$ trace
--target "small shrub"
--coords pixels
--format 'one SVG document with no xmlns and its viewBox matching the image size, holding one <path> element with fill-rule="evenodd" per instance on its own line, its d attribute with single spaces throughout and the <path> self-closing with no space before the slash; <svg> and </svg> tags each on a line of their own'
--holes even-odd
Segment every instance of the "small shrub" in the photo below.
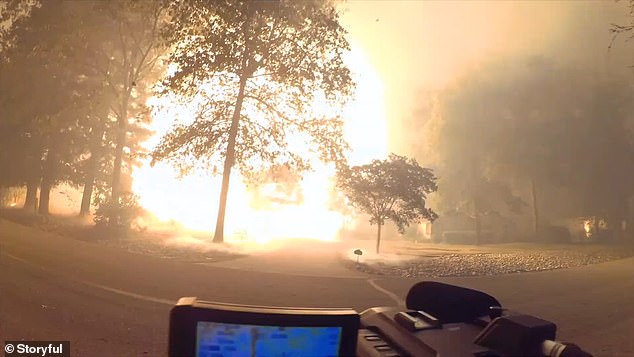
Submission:
<svg viewBox="0 0 634 357">
<path fill-rule="evenodd" d="M 125 236 L 130 230 L 135 219 L 140 215 L 142 210 L 138 203 L 138 197 L 129 192 L 121 195 L 118 202 L 106 201 L 100 204 L 96 211 L 94 220 L 97 227 L 105 230 L 118 236 Z"/>
</svg>

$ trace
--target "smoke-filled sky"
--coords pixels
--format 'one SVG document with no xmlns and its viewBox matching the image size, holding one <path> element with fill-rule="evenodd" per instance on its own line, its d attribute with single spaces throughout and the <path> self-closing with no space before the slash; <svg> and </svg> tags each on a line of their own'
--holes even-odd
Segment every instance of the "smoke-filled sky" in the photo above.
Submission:
<svg viewBox="0 0 634 357">
<path fill-rule="evenodd" d="M 634 41 L 626 42 L 624 37 L 617 42 L 609 54 L 607 48 L 612 37 L 608 30 L 611 23 L 627 23 L 626 3 L 610 1 L 375 1 L 351 0 L 343 4 L 344 13 L 342 21 L 349 32 L 352 45 L 361 48 L 375 68 L 384 85 L 391 150 L 404 150 L 394 138 L 399 136 L 398 123 L 413 116 L 416 110 L 417 94 L 429 90 L 438 90 L 478 64 L 492 60 L 525 58 L 537 56 L 555 59 L 560 62 L 587 65 L 627 76 L 633 74 L 626 66 L 634 62 Z"/>
</svg>

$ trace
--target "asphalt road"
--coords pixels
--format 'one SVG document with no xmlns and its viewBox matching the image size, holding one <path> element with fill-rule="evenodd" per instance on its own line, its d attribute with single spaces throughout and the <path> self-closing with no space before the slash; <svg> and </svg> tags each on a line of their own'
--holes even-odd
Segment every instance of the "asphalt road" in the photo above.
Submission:
<svg viewBox="0 0 634 357">
<path fill-rule="evenodd" d="M 168 313 L 171 306 L 181 296 L 197 296 L 208 300 L 259 305 L 328 307 L 350 307 L 359 311 L 372 306 L 394 305 L 415 281 L 395 278 L 370 279 L 353 273 L 340 277 L 272 272 L 262 269 L 247 269 L 225 263 L 220 266 L 191 264 L 124 252 L 118 249 L 75 240 L 35 230 L 0 220 L 0 340 L 70 340 L 72 356 L 163 356 L 166 350 Z M 592 266 L 549 272 L 517 274 L 504 276 L 443 279 L 439 280 L 485 290 L 494 295 L 507 307 L 554 321 L 558 324 L 561 339 L 574 341 L 598 356 L 634 356 L 634 258 Z"/>
</svg>

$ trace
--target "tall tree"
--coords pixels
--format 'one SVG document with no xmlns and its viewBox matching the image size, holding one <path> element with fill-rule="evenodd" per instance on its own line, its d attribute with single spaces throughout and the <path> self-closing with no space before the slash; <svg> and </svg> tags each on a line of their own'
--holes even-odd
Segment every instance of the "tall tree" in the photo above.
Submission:
<svg viewBox="0 0 634 357">
<path fill-rule="evenodd" d="M 333 161 L 339 164 L 345 161 L 343 153 L 347 146 L 343 138 L 341 117 L 321 114 L 314 110 L 318 101 L 339 108 L 354 87 L 349 71 L 344 64 L 342 56 L 349 46 L 333 3 L 325 0 L 293 1 L 258 1 L 248 0 L 215 2 L 188 0 L 171 3 L 170 12 L 176 17 L 165 33 L 174 50 L 170 60 L 177 66 L 164 82 L 166 91 L 170 90 L 198 104 L 195 122 L 178 125 L 167 135 L 154 153 L 155 160 L 170 159 L 179 162 L 184 157 L 203 161 L 215 171 L 222 171 L 222 183 L 213 242 L 223 242 L 225 212 L 232 168 L 237 164 L 241 173 L 245 175 L 278 165 L 283 165 L 298 171 L 310 169 L 311 151 L 325 161 Z"/>
<path fill-rule="evenodd" d="M 75 28 L 70 41 L 77 49 L 76 65 L 82 73 L 92 79 L 100 81 L 105 87 L 101 99 L 108 107 L 107 111 L 100 105 L 92 115 L 93 124 L 90 130 L 94 139 L 90 149 L 95 152 L 87 167 L 94 168 L 101 159 L 103 152 L 100 148 L 108 147 L 107 143 L 99 143 L 99 137 L 108 136 L 107 130 L 114 130 L 114 155 L 110 180 L 111 200 L 116 203 L 122 191 L 122 173 L 130 156 L 131 148 L 139 138 L 132 137 L 138 126 L 138 121 L 147 121 L 147 111 L 144 105 L 151 88 L 159 76 L 159 59 L 164 53 L 159 31 L 166 18 L 166 1 L 143 1 L 119 0 L 117 1 L 69 1 L 76 15 L 70 19 Z M 87 178 L 85 189 L 91 191 L 92 172 Z M 114 119 L 115 125 L 111 128 L 110 122 Z"/>
<path fill-rule="evenodd" d="M 135 36 L 143 34 L 138 27 L 151 26 L 132 16 L 138 12 L 146 15 L 159 8 L 160 3 L 77 1 L 50 0 L 31 9 L 30 15 L 14 23 L 2 70 L 6 75 L 1 79 L 4 90 L 0 99 L 12 104 L 0 108 L 3 119 L 13 135 L 21 133 L 24 138 L 17 146 L 24 148 L 22 158 L 13 157 L 14 162 L 25 162 L 22 179 L 27 183 L 27 198 L 25 206 L 34 208 L 37 186 L 41 186 L 39 211 L 47 214 L 50 188 L 61 181 L 84 186 L 84 194 L 80 213 L 87 213 L 96 181 L 103 185 L 104 174 L 113 172 L 115 151 L 122 138 L 130 153 L 126 157 L 121 153 L 119 167 L 133 163 L 137 142 L 148 134 L 138 126 L 139 119 L 147 112 L 143 103 L 145 85 L 135 83 L 151 72 L 147 67 L 156 58 L 154 53 L 139 65 L 134 63 L 123 69 L 132 68 L 132 72 L 121 73 L 123 65 L 117 65 L 116 58 L 135 60 L 136 47 L 129 51 L 116 51 L 131 42 L 141 48 L 145 44 Z M 125 27 L 124 32 L 140 32 L 131 35 L 135 40 L 127 40 L 112 27 Z M 136 20 L 136 27 L 125 21 L 130 16 Z M 131 82 L 127 88 L 117 80 Z M 120 134 L 123 121 L 125 135 Z M 123 116 L 119 110 L 126 110 Z M 127 106 L 120 105 L 123 100 Z"/>
<path fill-rule="evenodd" d="M 422 219 L 433 220 L 437 218 L 436 213 L 426 206 L 427 195 L 437 190 L 436 179 L 431 170 L 420 166 L 415 160 L 391 153 L 387 160 L 374 160 L 369 164 L 344 168 L 338 172 L 337 183 L 338 188 L 344 193 L 351 205 L 365 213 L 370 215 L 370 224 L 377 224 L 376 254 L 380 252 L 381 229 L 388 219 L 394 222 L 402 234 L 411 222 L 418 222 Z"/>
<path fill-rule="evenodd" d="M 465 194 L 463 187 L 483 188 L 472 183 L 474 179 L 495 184 L 499 189 L 529 191 L 528 199 L 532 204 L 533 234 L 538 237 L 545 220 L 539 208 L 548 208 L 548 213 L 556 219 L 587 215 L 611 216 L 614 223 L 626 215 L 625 201 L 632 193 L 627 180 L 632 174 L 630 132 L 626 129 L 627 115 L 632 106 L 626 95 L 626 81 L 606 77 L 583 68 L 566 67 L 544 59 L 533 59 L 528 61 L 496 63 L 484 66 L 478 71 L 470 73 L 444 92 L 439 100 L 439 116 L 432 118 L 429 134 L 441 178 L 441 190 L 446 206 L 458 207 L 460 201 L 472 197 L 472 193 Z M 567 191 L 565 200 L 552 200 L 543 192 Z M 480 196 L 489 204 L 492 198 L 504 198 L 485 189 Z M 509 196 L 501 202 L 517 202 Z"/>
<path fill-rule="evenodd" d="M 35 207 L 36 191 L 40 185 L 40 196 L 39 213 L 48 214 L 49 192 L 55 183 L 68 179 L 70 163 L 76 158 L 78 146 L 77 142 L 82 135 L 80 122 L 85 113 L 81 104 L 85 103 L 80 93 L 89 89 L 74 70 L 72 64 L 69 60 L 69 52 L 62 29 L 64 24 L 53 19 L 63 17 L 65 7 L 62 1 L 50 1 L 32 9 L 29 16 L 14 24 L 12 45 L 6 49 L 1 71 L 5 72 L 0 84 L 3 88 L 2 98 L 11 105 L 1 106 L 0 117 L 8 126 L 8 134 L 24 139 L 16 145 L 22 149 L 13 150 L 13 162 L 18 164 L 8 165 L 14 170 L 23 170 L 18 175 L 27 185 L 27 198 L 24 207 L 31 208 Z"/>
<path fill-rule="evenodd" d="M 141 85 L 152 85 L 148 81 L 150 75 L 155 68 L 156 63 L 161 55 L 159 32 L 162 19 L 164 15 L 165 5 L 163 1 L 149 1 L 143 2 L 131 1 L 107 3 L 106 10 L 113 22 L 112 32 L 115 36 L 108 44 L 110 49 L 104 49 L 105 59 L 108 64 L 103 74 L 111 89 L 117 98 L 117 103 L 111 107 L 117 119 L 118 127 L 113 170 L 111 200 L 116 203 L 121 192 L 121 172 L 129 125 L 130 115 L 134 110 L 133 102 L 140 90 Z"/>
<path fill-rule="evenodd" d="M 91 93 L 91 107 L 85 128 L 87 140 L 81 160 L 76 168 L 82 180 L 83 192 L 80 214 L 88 214 L 94 191 L 99 191 L 99 201 L 104 202 L 103 191 L 110 191 L 108 199 L 116 203 L 120 194 L 125 188 L 123 183 L 129 175 L 140 143 L 148 134 L 140 128 L 149 117 L 144 103 L 150 93 L 149 89 L 158 78 L 161 68 L 157 65 L 164 49 L 160 42 L 159 28 L 166 18 L 164 1 L 88 1 L 64 1 L 66 10 L 64 34 L 67 43 L 73 46 L 73 69 L 87 82 L 97 84 L 98 91 Z"/>
<path fill-rule="evenodd" d="M 441 214 L 459 213 L 473 219 L 476 245 L 482 242 L 482 217 L 488 213 L 504 211 L 511 209 L 516 210 L 522 206 L 521 200 L 508 189 L 505 184 L 489 174 L 491 162 L 487 152 L 493 131 L 497 125 L 489 122 L 495 108 L 480 99 L 497 96 L 484 83 L 494 78 L 479 73 L 470 75 L 469 80 L 460 81 L 437 95 L 432 102 L 432 106 L 428 111 L 429 118 L 425 126 L 425 144 L 423 153 L 439 174 L 439 190 L 435 197 L 435 205 Z"/>
<path fill-rule="evenodd" d="M 86 148 L 76 168 L 79 176 L 78 184 L 82 186 L 82 197 L 79 215 L 84 216 L 89 214 L 91 206 L 93 203 L 93 197 L 96 191 L 109 191 L 110 183 L 112 175 L 112 165 L 115 139 L 113 134 L 117 131 L 113 128 L 112 123 L 116 121 L 109 111 L 109 96 L 105 90 L 93 99 L 92 105 L 92 109 L 88 115 L 87 120 L 87 137 Z"/>
</svg>

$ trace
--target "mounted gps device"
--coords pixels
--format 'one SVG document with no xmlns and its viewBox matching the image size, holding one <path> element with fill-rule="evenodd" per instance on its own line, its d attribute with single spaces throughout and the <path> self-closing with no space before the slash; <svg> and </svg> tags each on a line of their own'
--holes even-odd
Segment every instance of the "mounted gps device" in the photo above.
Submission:
<svg viewBox="0 0 634 357">
<path fill-rule="evenodd" d="M 556 342 L 556 324 L 529 315 L 511 314 L 492 296 L 475 290 L 436 282 L 425 281 L 416 284 L 408 291 L 406 306 L 372 307 L 359 314 L 352 309 L 327 309 L 268 307 L 207 302 L 191 297 L 180 299 L 170 312 L 168 355 L 172 357 L 291 356 L 321 357 L 326 356 L 391 357 L 403 356 L 418 357 L 493 357 L 526 356 L 593 357 L 575 345 Z"/>
<path fill-rule="evenodd" d="M 225 357 L 236 356 L 349 356 L 355 354 L 360 318 L 356 311 L 347 309 L 281 308 L 217 303 L 198 300 L 192 297 L 181 298 L 171 311 L 169 331 L 169 356 Z"/>
</svg>

